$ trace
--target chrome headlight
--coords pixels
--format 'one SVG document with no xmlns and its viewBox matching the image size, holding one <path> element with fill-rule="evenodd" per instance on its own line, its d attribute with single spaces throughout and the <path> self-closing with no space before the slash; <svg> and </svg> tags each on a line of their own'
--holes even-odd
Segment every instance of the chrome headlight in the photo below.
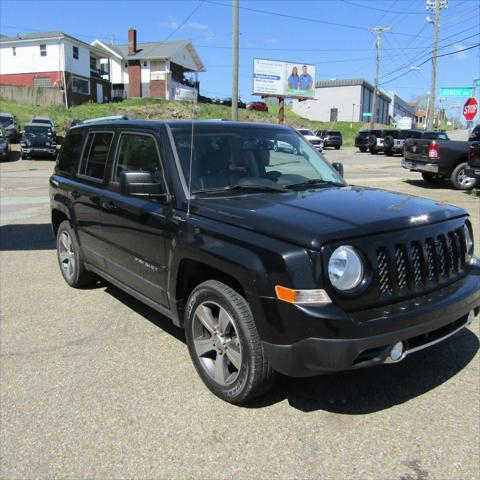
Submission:
<svg viewBox="0 0 480 480">
<path fill-rule="evenodd" d="M 474 246 L 473 237 L 471 232 L 470 229 L 467 224 L 464 224 L 464 235 L 465 239 L 466 257 L 466 261 L 469 262 L 473 257 Z"/>
<path fill-rule="evenodd" d="M 328 265 L 328 273 L 330 281 L 335 288 L 341 291 L 349 291 L 360 285 L 364 277 L 364 265 L 360 256 L 352 246 L 340 246 L 331 255 Z"/>
</svg>

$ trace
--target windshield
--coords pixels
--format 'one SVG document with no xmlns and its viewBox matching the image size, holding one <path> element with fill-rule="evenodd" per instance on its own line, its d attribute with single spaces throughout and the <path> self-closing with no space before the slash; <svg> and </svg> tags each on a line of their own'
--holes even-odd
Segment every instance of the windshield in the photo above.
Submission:
<svg viewBox="0 0 480 480">
<path fill-rule="evenodd" d="M 248 188 L 260 187 L 265 190 L 272 191 L 290 188 L 294 184 L 302 184 L 313 180 L 317 183 L 332 183 L 344 185 L 344 181 L 336 172 L 310 144 L 292 130 L 285 128 L 244 127 L 234 128 L 230 125 L 222 124 L 208 127 L 200 125 L 194 133 L 191 186 L 191 193 L 225 190 L 233 186 Z M 175 143 L 186 184 L 189 185 L 191 146 L 191 128 L 172 128 Z"/>
<path fill-rule="evenodd" d="M 39 119 L 32 119 L 32 123 L 38 123 L 47 124 L 51 125 L 53 123 L 49 120 L 47 119 L 43 119 L 37 118 Z"/>
<path fill-rule="evenodd" d="M 7 125 L 13 124 L 13 118 L 9 116 L 0 116 L 0 124 L 4 126 L 9 126 Z"/>
<path fill-rule="evenodd" d="M 327 131 L 327 135 L 338 136 L 342 135 L 341 134 L 339 131 Z"/>
<path fill-rule="evenodd" d="M 28 136 L 45 136 L 51 135 L 51 130 L 49 127 L 45 127 L 39 126 L 38 127 L 28 126 L 29 127 L 25 127 L 25 135 Z"/>
<path fill-rule="evenodd" d="M 316 135 L 310 130 L 306 129 L 300 129 L 297 131 L 303 135 L 314 136 Z"/>
</svg>

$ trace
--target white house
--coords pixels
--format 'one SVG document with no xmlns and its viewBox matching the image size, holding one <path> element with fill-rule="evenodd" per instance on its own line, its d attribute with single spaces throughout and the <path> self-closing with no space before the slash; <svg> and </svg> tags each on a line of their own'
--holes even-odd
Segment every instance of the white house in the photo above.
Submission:
<svg viewBox="0 0 480 480">
<path fill-rule="evenodd" d="M 128 31 L 128 45 L 115 45 L 107 44 L 97 39 L 91 45 L 107 52 L 108 58 L 102 59 L 104 71 L 109 73 L 113 91 L 113 98 L 125 98 L 152 97 L 168 99 L 174 99 L 179 87 L 198 90 L 199 85 L 195 85 L 186 78 L 185 74 L 205 71 L 204 66 L 190 41 L 182 40 L 176 41 L 137 43 L 137 31 L 131 27 Z"/>
<path fill-rule="evenodd" d="M 111 87 L 107 72 L 102 71 L 102 60 L 109 54 L 104 50 L 88 44 L 62 32 L 47 32 L 5 37 L 0 37 L 0 84 L 36 87 L 57 87 L 63 90 L 67 106 L 77 105 L 86 101 L 92 101 L 100 103 L 111 100 Z"/>
</svg>

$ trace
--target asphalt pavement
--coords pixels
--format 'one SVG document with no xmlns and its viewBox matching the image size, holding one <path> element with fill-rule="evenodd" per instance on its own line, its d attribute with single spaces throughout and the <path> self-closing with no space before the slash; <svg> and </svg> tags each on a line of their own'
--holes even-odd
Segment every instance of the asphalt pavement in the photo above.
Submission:
<svg viewBox="0 0 480 480">
<path fill-rule="evenodd" d="M 478 479 L 480 475 L 480 402 L 479 321 L 441 344 L 406 358 L 399 364 L 307 379 L 280 378 L 273 391 L 245 407 L 232 406 L 216 398 L 203 386 L 189 358 L 183 334 L 166 319 L 103 280 L 89 289 L 77 290 L 67 287 L 59 271 L 49 224 L 48 183 L 53 161 L 16 161 L 0 163 L 0 479 L 141 478 L 293 478 L 429 480 L 434 479 Z M 330 161 L 344 161 L 346 179 L 352 183 L 406 192 L 460 205 L 471 213 L 477 233 L 480 219 L 480 200 L 444 185 L 428 189 L 418 175 L 401 170 L 399 157 L 389 158 L 356 153 L 353 148 L 325 152 Z"/>
</svg>

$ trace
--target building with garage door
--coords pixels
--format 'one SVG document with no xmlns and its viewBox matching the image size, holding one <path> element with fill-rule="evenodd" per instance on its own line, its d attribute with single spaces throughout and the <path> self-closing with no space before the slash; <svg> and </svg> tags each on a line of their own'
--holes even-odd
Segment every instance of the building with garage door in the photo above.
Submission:
<svg viewBox="0 0 480 480">
<path fill-rule="evenodd" d="M 330 122 L 340 121 L 357 122 L 363 121 L 368 123 L 373 106 L 374 87 L 364 79 L 354 79 L 340 80 L 316 81 L 315 86 L 315 98 L 302 101 L 294 100 L 292 104 L 292 110 L 296 113 L 311 120 Z M 390 124 L 389 108 L 391 101 L 391 97 L 380 91 L 377 101 L 377 123 Z"/>
<path fill-rule="evenodd" d="M 191 42 L 186 40 L 141 43 L 137 43 L 137 31 L 131 27 L 128 31 L 128 44 L 120 45 L 107 44 L 99 40 L 95 40 L 92 45 L 108 52 L 108 59 L 103 60 L 105 63 L 104 70 L 109 72 L 113 88 L 113 95 L 114 99 L 150 97 L 168 99 L 192 99 L 198 92 L 200 84 L 195 84 L 193 72 L 204 72 L 205 68 Z"/>
<path fill-rule="evenodd" d="M 108 72 L 103 71 L 101 66 L 105 64 L 104 58 L 108 62 L 108 54 L 105 50 L 86 43 L 62 32 L 57 31 L 4 37 L 0 37 L 0 85 L 10 85 L 14 86 L 59 89 L 63 92 L 62 100 L 68 106 L 76 105 L 89 101 L 101 103 L 111 100 L 111 85 Z"/>
</svg>

